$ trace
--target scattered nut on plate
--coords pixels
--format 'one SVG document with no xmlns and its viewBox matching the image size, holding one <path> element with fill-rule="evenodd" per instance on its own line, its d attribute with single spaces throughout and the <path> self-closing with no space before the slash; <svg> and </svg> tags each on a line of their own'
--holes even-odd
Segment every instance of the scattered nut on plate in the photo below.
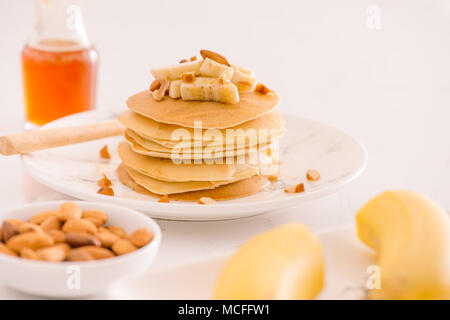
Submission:
<svg viewBox="0 0 450 320">
<path fill-rule="evenodd" d="M 12 219 L 5 220 L 1 226 L 0 235 L 0 253 L 25 259 L 53 262 L 72 261 L 87 261 L 111 258 L 138 250 L 152 242 L 154 233 L 145 228 L 139 228 L 129 235 L 122 227 L 115 225 L 106 225 L 109 216 L 104 212 L 95 210 L 82 210 L 77 204 L 70 202 L 64 202 L 57 210 L 37 213 L 27 221 Z"/>
</svg>

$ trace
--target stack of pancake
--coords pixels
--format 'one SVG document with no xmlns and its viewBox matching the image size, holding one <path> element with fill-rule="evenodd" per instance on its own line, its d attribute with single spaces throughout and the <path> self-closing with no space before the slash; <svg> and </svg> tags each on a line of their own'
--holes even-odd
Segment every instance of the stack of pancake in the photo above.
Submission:
<svg viewBox="0 0 450 320">
<path fill-rule="evenodd" d="M 285 133 L 285 123 L 276 109 L 279 99 L 276 93 L 262 94 L 255 92 L 240 93 L 239 103 L 231 104 L 209 101 L 189 101 L 167 97 L 160 101 L 155 100 L 150 91 L 143 91 L 130 97 L 127 102 L 128 110 L 119 117 L 119 121 L 126 127 L 125 140 L 119 146 L 119 153 L 122 163 L 116 171 L 121 182 L 138 192 L 160 197 L 167 195 L 171 200 L 196 201 L 203 197 L 207 197 L 217 200 L 233 199 L 253 194 L 261 190 L 269 183 L 270 177 L 275 176 L 279 173 L 279 161 L 275 156 L 278 138 Z"/>
</svg>

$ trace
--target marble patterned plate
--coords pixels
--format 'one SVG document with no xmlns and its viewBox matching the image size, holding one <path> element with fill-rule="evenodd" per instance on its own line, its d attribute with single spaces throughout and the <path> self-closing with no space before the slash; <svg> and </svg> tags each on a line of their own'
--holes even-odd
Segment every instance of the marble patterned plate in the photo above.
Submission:
<svg viewBox="0 0 450 320">
<path fill-rule="evenodd" d="M 356 139 L 337 129 L 314 121 L 287 114 L 282 114 L 287 123 L 287 133 L 280 141 L 281 175 L 279 180 L 264 190 L 254 195 L 238 199 L 218 202 L 212 205 L 199 205 L 195 203 L 184 202 L 158 203 L 156 198 L 139 194 L 120 183 L 116 177 L 115 170 L 120 161 L 116 150 L 123 137 L 113 137 L 95 141 L 36 152 L 21 156 L 23 164 L 33 178 L 41 183 L 62 193 L 84 200 L 114 203 L 145 212 L 155 218 L 178 220 L 224 220 L 251 216 L 278 209 L 294 206 L 306 201 L 328 195 L 354 179 L 364 170 L 367 160 L 367 151 Z M 90 123 L 115 119 L 119 113 L 97 110 L 77 114 L 60 119 L 48 124 L 42 128 L 49 128 Z M 114 197 L 97 194 L 98 187 L 96 183 L 104 173 L 113 181 L 115 193 Z M 305 182 L 305 193 L 288 194 L 283 191 L 285 186 L 300 183 Z M 305 181 L 306 169 L 317 169 L 321 175 L 320 180 L 315 182 Z M 111 160 L 100 159 L 99 150 L 107 144 L 111 155 Z"/>
<path fill-rule="evenodd" d="M 155 299 L 172 300 L 177 299 L 186 300 L 211 299 L 218 273 L 234 252 L 230 252 L 168 268 L 152 270 L 144 274 L 123 279 L 113 284 L 108 290 L 108 297 L 114 299 Z M 321 299 L 342 300 L 357 300 L 366 298 L 366 283 L 369 276 L 368 267 L 375 263 L 373 252 L 358 239 L 354 225 L 348 225 L 323 230 L 317 233 L 323 249 L 325 260 L 325 282 L 324 287 L 317 298 Z"/>
</svg>

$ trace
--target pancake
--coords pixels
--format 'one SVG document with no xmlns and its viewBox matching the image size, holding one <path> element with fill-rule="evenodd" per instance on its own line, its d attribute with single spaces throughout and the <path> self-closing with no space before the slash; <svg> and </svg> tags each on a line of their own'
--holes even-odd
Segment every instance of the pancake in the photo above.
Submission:
<svg viewBox="0 0 450 320">
<path fill-rule="evenodd" d="M 194 128 L 194 121 L 202 121 L 202 127 L 206 129 L 211 128 L 216 128 L 220 129 L 233 127 L 243 123 L 257 118 L 271 111 L 278 105 L 279 101 L 278 95 L 275 92 L 265 95 L 253 92 L 245 93 L 240 93 L 240 102 L 236 104 L 227 104 L 209 101 L 188 101 L 166 97 L 160 101 L 156 101 L 152 96 L 150 91 L 146 90 L 131 96 L 127 101 L 127 106 L 133 111 L 147 118 L 150 118 L 158 122 L 177 125 L 184 127 Z"/>
<path fill-rule="evenodd" d="M 158 180 L 148 176 L 127 166 L 122 163 L 122 165 L 133 180 L 137 182 L 140 185 L 145 186 L 145 188 L 153 193 L 161 195 L 170 194 L 180 193 L 192 191 L 213 189 L 219 186 L 226 184 L 233 183 L 239 180 L 227 181 L 198 181 L 176 182 L 170 182 Z"/>
<path fill-rule="evenodd" d="M 149 176 L 160 180 L 176 182 L 189 181 L 211 181 L 234 180 L 246 178 L 259 173 L 259 168 L 261 164 L 254 165 L 244 164 L 215 164 L 176 164 L 170 159 L 159 158 L 147 156 L 141 154 L 135 153 L 127 142 L 122 142 L 117 149 L 122 162 L 131 167 L 144 173 Z"/>
<path fill-rule="evenodd" d="M 169 197 L 170 200 L 187 201 L 196 201 L 202 197 L 209 197 L 216 200 L 228 200 L 252 195 L 260 191 L 270 183 L 268 177 L 256 175 L 252 177 L 232 183 L 220 186 L 214 189 L 188 192 L 175 194 L 171 194 Z M 159 197 L 134 181 L 127 172 L 124 166 L 120 165 L 116 172 L 120 182 L 137 192 L 143 194 L 150 196 Z"/>
<path fill-rule="evenodd" d="M 200 159 L 209 160 L 214 159 L 223 158 L 227 155 L 221 149 L 216 151 L 214 150 L 208 151 L 203 148 L 201 153 L 195 152 L 198 150 L 192 149 L 190 153 L 181 151 L 180 154 L 172 153 L 172 149 L 166 148 L 154 142 L 147 140 L 143 142 L 132 137 L 126 131 L 125 136 L 126 141 L 130 144 L 133 151 L 140 154 L 148 156 L 163 158 L 183 160 L 188 159 Z M 233 155 L 238 156 L 244 155 L 254 151 L 257 152 L 262 151 L 267 149 L 268 144 L 255 145 L 253 149 L 246 148 L 244 149 L 233 150 Z"/>
<path fill-rule="evenodd" d="M 158 122 L 140 115 L 132 111 L 128 110 L 119 116 L 119 120 L 126 128 L 130 129 L 137 134 L 146 139 L 151 140 L 167 147 L 173 146 L 184 138 L 172 134 L 178 129 L 184 129 L 192 138 L 191 140 L 201 140 L 205 141 L 209 138 L 207 133 L 205 136 L 206 129 L 202 132 L 199 139 L 192 128 L 188 128 L 175 125 Z M 277 110 L 275 110 L 257 118 L 227 129 L 221 129 L 220 132 L 223 138 L 224 142 L 226 142 L 226 130 L 229 129 L 237 130 L 241 129 L 246 132 L 250 129 L 256 130 L 263 129 L 268 130 L 277 129 L 281 132 L 276 136 L 279 137 L 285 130 L 285 123 Z M 172 145 L 167 143 L 172 142 Z"/>
</svg>

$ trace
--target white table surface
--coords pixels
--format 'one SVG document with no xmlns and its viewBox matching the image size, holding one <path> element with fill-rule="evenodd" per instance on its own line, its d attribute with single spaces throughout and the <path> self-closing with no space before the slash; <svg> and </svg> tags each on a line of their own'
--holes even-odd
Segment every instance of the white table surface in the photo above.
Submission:
<svg viewBox="0 0 450 320">
<path fill-rule="evenodd" d="M 99 51 L 101 60 L 98 95 L 98 108 L 123 108 L 127 96 L 148 86 L 150 82 L 149 67 L 169 63 L 194 55 L 201 48 L 216 50 L 230 59 L 255 70 L 261 81 L 278 91 L 282 99 L 281 110 L 312 118 L 340 128 L 360 139 L 369 151 L 368 167 L 361 177 L 335 194 L 300 206 L 255 217 L 223 222 L 192 222 L 158 221 L 163 231 L 163 243 L 155 267 L 161 268 L 218 253 L 238 246 L 250 237 L 266 229 L 291 221 L 300 221 L 315 230 L 351 222 L 356 211 L 373 196 L 386 189 L 409 189 L 424 193 L 450 211 L 450 2 L 443 0 L 415 1 L 361 0 L 323 1 L 228 1 L 226 8 L 213 1 L 171 1 L 158 3 L 146 1 L 113 2 L 105 0 L 82 1 L 89 35 Z M 33 8 L 30 1 L 0 1 L 0 135 L 21 130 L 23 123 L 20 51 L 32 27 Z M 31 202 L 70 198 L 49 189 L 34 181 L 22 168 L 19 157 L 0 157 L 0 202 L 3 208 Z M 366 27 L 366 9 L 371 3 L 381 8 L 381 29 L 376 31 Z M 22 294 L 0 287 L 0 298 L 27 298 Z M 157 31 L 164 26 L 165 32 Z"/>
</svg>

